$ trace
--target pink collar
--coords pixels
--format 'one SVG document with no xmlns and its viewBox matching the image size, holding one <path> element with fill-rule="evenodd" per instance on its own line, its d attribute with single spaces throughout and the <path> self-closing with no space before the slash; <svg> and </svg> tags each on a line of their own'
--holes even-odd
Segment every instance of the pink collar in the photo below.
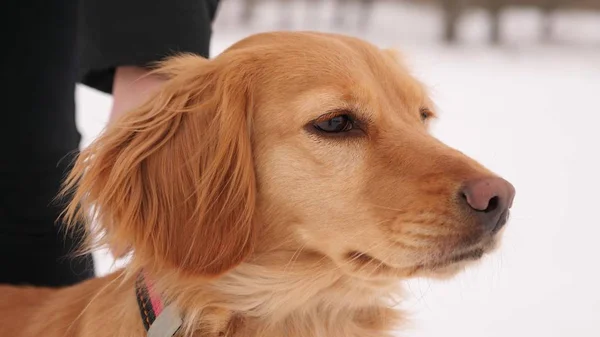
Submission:
<svg viewBox="0 0 600 337">
<path fill-rule="evenodd" d="M 155 290 L 153 282 L 146 277 L 143 271 L 138 274 L 135 285 L 136 297 L 143 324 L 147 332 L 147 337 L 172 337 L 180 328 L 182 324 L 182 319 L 175 305 L 165 305 L 159 294 Z"/>
</svg>

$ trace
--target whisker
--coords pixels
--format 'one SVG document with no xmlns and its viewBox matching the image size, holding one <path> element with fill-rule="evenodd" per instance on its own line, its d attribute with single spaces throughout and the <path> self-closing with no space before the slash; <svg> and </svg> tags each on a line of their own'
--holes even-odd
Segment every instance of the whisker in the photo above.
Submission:
<svg viewBox="0 0 600 337">
<path fill-rule="evenodd" d="M 364 227 L 363 228 L 352 235 L 346 238 L 351 239 L 361 235 L 369 229 L 370 228 Z M 383 220 L 374 224 L 374 226 L 377 226 L 388 221 L 390 221 L 388 218 L 387 220 Z M 327 256 L 323 256 L 317 262 L 323 261 L 321 260 L 328 258 Z M 357 258 L 360 258 L 360 256 L 358 256 L 354 258 L 349 261 L 353 261 Z M 338 270 L 340 267 L 341 266 L 336 266 L 334 270 Z"/>
<path fill-rule="evenodd" d="M 369 273 L 369 277 L 372 277 L 381 267 L 385 265 L 385 262 L 383 260 L 379 260 L 379 262 L 375 268 Z M 374 260 L 372 260 L 368 262 L 367 265 L 371 262 Z"/>
<path fill-rule="evenodd" d="M 380 241 L 373 245 L 369 247 L 368 247 L 367 251 L 371 251 L 372 250 L 380 247 L 385 243 L 389 244 L 388 245 L 387 249 L 388 249 L 393 245 L 389 243 L 390 242 Z M 375 258 L 371 257 L 371 259 L 364 264 L 364 265 L 359 268 L 359 271 L 362 271 L 372 263 L 376 260 L 379 260 L 383 265 L 383 261 Z M 347 262 L 353 262 L 357 259 L 361 257 L 361 255 L 359 255 Z"/>
<path fill-rule="evenodd" d="M 302 252 L 306 245 L 307 244 L 302 244 L 292 255 L 290 259 L 284 268 L 284 272 L 287 272 L 291 265 L 295 263 L 300 256 L 301 252 Z"/>
<path fill-rule="evenodd" d="M 342 262 L 344 264 L 350 264 L 361 258 L 363 253 L 361 252 L 358 253 L 360 254 L 355 254 L 352 258 Z M 374 244 L 368 247 L 364 250 L 366 251 L 365 254 L 367 254 L 366 252 L 371 251 L 376 248 L 387 242 L 383 241 L 379 241 Z M 391 248 L 391 244 L 388 243 L 390 246 Z"/>
</svg>

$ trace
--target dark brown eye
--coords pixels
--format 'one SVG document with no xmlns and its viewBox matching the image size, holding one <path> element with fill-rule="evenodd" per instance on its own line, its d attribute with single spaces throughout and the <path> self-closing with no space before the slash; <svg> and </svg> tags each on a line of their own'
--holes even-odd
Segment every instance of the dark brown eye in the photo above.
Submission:
<svg viewBox="0 0 600 337">
<path fill-rule="evenodd" d="M 428 109 L 424 108 L 423 107 L 420 111 L 420 117 L 423 122 L 424 122 L 431 117 L 431 113 Z"/>
<path fill-rule="evenodd" d="M 328 133 L 337 133 L 346 132 L 352 130 L 354 126 L 351 118 L 347 115 L 339 115 L 326 120 L 315 123 L 314 126 L 317 130 Z"/>
</svg>

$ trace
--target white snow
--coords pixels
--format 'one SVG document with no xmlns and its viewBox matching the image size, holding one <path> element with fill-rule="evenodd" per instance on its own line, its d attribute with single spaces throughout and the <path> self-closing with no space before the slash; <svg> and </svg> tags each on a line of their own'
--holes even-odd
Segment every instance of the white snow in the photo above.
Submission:
<svg viewBox="0 0 600 337">
<path fill-rule="evenodd" d="M 429 337 L 449 336 L 472 337 L 540 336 L 549 337 L 600 337 L 600 177 L 600 133 L 598 129 L 600 106 L 600 13 L 567 13 L 556 16 L 557 43 L 542 45 L 536 37 L 539 15 L 533 10 L 511 10 L 504 17 L 507 45 L 490 48 L 483 39 L 487 23 L 483 13 L 471 12 L 461 26 L 462 45 L 447 48 L 437 42 L 440 24 L 435 9 L 425 9 L 412 5 L 395 7 L 387 3 L 376 8 L 370 28 L 364 32 L 352 29 L 337 31 L 365 38 L 383 47 L 398 47 L 407 55 L 416 75 L 427 83 L 442 114 L 434 129 L 434 135 L 477 159 L 516 185 L 517 196 L 502 248 L 498 253 L 451 281 L 414 280 L 407 283 L 407 301 L 402 305 L 412 313 L 414 319 L 408 329 L 398 332 L 398 336 Z M 274 4 L 268 3 L 260 7 L 259 18 L 249 27 L 240 27 L 236 22 L 237 1 L 225 2 L 215 28 L 213 56 L 244 36 L 260 31 L 279 29 L 279 12 Z M 106 121 L 111 102 L 109 97 L 83 87 L 77 87 L 78 121 L 86 145 L 98 134 Z M 292 29 L 330 30 L 330 8 L 326 6 L 318 11 L 323 18 L 307 23 L 297 14 Z M 103 274 L 112 269 L 110 256 L 101 252 L 96 255 L 98 273 Z"/>
</svg>

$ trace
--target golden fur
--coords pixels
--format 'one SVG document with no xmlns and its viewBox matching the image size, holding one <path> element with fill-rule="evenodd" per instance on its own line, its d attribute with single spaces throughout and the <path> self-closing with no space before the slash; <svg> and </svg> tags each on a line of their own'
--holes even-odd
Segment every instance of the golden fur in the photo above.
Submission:
<svg viewBox="0 0 600 337">
<path fill-rule="evenodd" d="M 183 313 L 185 325 L 180 336 L 223 337 L 389 337 L 405 317 L 393 308 L 401 295 L 400 280 L 415 276 L 446 277 L 458 272 L 466 262 L 456 258 L 458 253 L 474 259 L 493 248 L 496 239 L 483 238 L 475 220 L 457 207 L 456 192 L 465 180 L 495 175 L 473 160 L 436 140 L 426 130 L 433 108 L 422 85 L 414 79 L 395 55 L 352 37 L 307 32 L 258 34 L 240 42 L 212 60 L 184 54 L 161 63 L 157 71 L 169 80 L 151 100 L 110 125 L 79 157 L 65 185 L 65 194 L 74 200 L 64 214 L 68 224 L 86 220 L 90 225 L 90 247 L 100 244 L 130 248 L 130 262 L 124 270 L 71 287 L 52 289 L 0 286 L 0 335 L 15 337 L 111 336 L 138 337 L 145 335 L 132 288 L 136 273 L 144 268 L 167 301 L 175 301 Z M 345 110 L 361 121 L 361 129 L 341 137 L 316 133 L 312 123 Z M 480 254 L 468 255 L 474 246 Z"/>
</svg>

